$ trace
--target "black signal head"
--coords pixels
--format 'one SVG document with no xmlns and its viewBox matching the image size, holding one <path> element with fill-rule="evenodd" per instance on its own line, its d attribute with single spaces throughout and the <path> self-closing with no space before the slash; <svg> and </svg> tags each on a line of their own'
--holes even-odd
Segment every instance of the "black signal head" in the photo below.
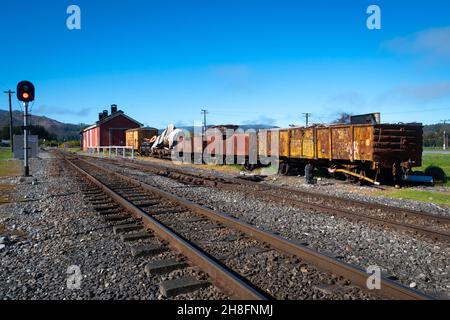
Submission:
<svg viewBox="0 0 450 320">
<path fill-rule="evenodd" d="M 35 95 L 35 90 L 34 86 L 31 82 L 27 81 L 22 81 L 18 83 L 16 93 L 17 91 L 17 97 L 19 101 L 25 102 L 29 102 L 34 101 Z"/>
</svg>

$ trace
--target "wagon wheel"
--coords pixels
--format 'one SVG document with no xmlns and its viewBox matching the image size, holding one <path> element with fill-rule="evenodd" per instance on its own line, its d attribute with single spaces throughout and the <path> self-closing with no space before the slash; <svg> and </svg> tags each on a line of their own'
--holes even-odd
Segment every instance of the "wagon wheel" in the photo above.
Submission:
<svg viewBox="0 0 450 320">
<path fill-rule="evenodd" d="M 290 171 L 290 167 L 289 163 L 284 163 L 283 171 L 282 174 L 288 176 Z"/>
<path fill-rule="evenodd" d="M 250 164 L 248 160 L 245 160 L 244 164 L 244 168 L 248 171 L 253 171 L 255 169 L 256 165 L 252 164 Z"/>
<path fill-rule="evenodd" d="M 286 163 L 283 162 L 279 163 L 278 173 L 282 175 L 284 174 L 285 168 L 285 164 Z"/>
</svg>

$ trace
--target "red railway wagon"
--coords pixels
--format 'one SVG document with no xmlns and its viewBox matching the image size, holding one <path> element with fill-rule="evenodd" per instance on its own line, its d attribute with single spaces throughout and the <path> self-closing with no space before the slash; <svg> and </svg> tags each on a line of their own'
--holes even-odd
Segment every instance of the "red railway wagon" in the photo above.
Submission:
<svg viewBox="0 0 450 320">
<path fill-rule="evenodd" d="M 206 162 L 221 163 L 230 162 L 243 164 L 249 158 L 251 145 L 251 140 L 253 139 L 255 147 L 257 145 L 256 132 L 254 134 L 252 139 L 252 134 L 238 130 L 227 136 L 225 130 L 225 126 L 221 126 L 208 129 L 207 135 L 204 138 L 202 135 L 196 134 L 189 136 L 188 135 L 179 138 L 174 148 L 174 151 L 179 154 L 191 154 L 192 158 L 198 159 L 202 158 Z M 226 129 L 230 129 L 228 125 Z"/>
</svg>

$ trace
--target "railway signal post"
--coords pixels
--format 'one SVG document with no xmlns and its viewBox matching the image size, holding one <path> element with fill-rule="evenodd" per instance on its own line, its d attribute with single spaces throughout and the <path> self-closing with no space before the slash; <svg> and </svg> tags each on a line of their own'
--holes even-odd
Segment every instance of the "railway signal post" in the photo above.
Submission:
<svg viewBox="0 0 450 320">
<path fill-rule="evenodd" d="M 34 85 L 28 81 L 20 81 L 17 86 L 17 96 L 18 100 L 23 102 L 24 106 L 24 125 L 23 129 L 24 133 L 24 169 L 23 174 L 25 177 L 29 176 L 29 162 L 28 155 L 29 157 L 28 149 L 29 151 L 28 142 L 28 108 L 29 102 L 34 101 L 35 91 Z"/>
</svg>

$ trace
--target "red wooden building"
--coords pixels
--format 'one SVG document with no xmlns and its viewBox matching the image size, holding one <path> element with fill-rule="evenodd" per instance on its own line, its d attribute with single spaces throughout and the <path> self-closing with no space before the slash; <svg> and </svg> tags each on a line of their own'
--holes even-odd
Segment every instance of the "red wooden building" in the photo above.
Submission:
<svg viewBox="0 0 450 320">
<path fill-rule="evenodd" d="M 111 114 L 108 115 L 108 111 L 106 110 L 99 114 L 99 120 L 94 124 L 86 128 L 82 131 L 83 139 L 83 150 L 85 151 L 90 147 L 113 146 L 125 146 L 126 144 L 125 131 L 129 129 L 140 128 L 142 124 L 128 116 L 122 111 L 117 109 L 117 105 L 111 105 Z"/>
</svg>

